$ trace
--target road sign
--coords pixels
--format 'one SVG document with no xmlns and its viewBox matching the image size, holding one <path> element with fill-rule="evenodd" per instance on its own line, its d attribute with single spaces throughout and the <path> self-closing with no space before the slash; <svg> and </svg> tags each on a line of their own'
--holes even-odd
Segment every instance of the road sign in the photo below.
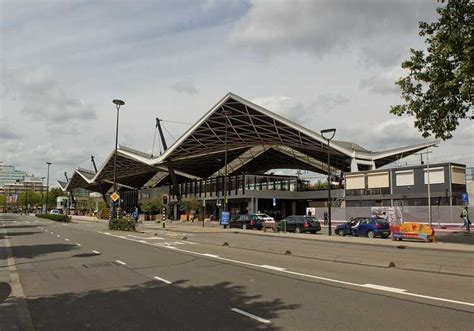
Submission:
<svg viewBox="0 0 474 331">
<path fill-rule="evenodd" d="M 228 225 L 230 220 L 230 212 L 226 212 L 224 210 L 221 215 L 221 225 Z"/>
<path fill-rule="evenodd" d="M 462 199 L 464 204 L 468 204 L 469 202 L 469 198 L 467 193 L 463 193 L 462 195 Z"/>
<path fill-rule="evenodd" d="M 113 192 L 115 193 L 112 193 L 110 197 L 111 197 L 112 201 L 117 202 L 115 201 L 119 200 L 120 196 L 117 192 Z"/>
<path fill-rule="evenodd" d="M 167 194 L 163 194 L 162 197 L 162 204 L 164 207 L 168 206 L 169 202 L 169 195 Z"/>
</svg>

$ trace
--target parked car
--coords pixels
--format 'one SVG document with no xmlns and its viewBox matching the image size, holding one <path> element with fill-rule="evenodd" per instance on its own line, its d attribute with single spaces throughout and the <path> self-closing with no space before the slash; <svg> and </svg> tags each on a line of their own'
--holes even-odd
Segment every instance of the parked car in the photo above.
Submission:
<svg viewBox="0 0 474 331">
<path fill-rule="evenodd" d="M 52 209 L 50 212 L 50 214 L 55 215 L 59 215 L 62 213 L 57 209 Z"/>
<path fill-rule="evenodd" d="M 250 214 L 240 215 L 236 217 L 229 222 L 229 227 L 232 228 L 253 229 L 261 230 L 270 228 L 275 230 L 275 220 L 270 216 L 266 214 L 260 213 L 255 214 Z"/>
<path fill-rule="evenodd" d="M 246 214 L 244 215 L 240 215 L 236 217 L 229 222 L 229 227 L 232 228 L 240 228 L 245 230 L 248 229 L 258 229 L 258 230 L 262 229 L 263 225 L 263 219 L 258 218 L 254 218 L 251 214 Z"/>
<path fill-rule="evenodd" d="M 314 234 L 322 229 L 319 221 L 316 217 L 312 216 L 300 215 L 292 215 L 287 217 L 278 223 L 277 230 L 280 231 L 285 230 L 288 232 L 293 232 L 300 233 L 309 232 Z"/>
<path fill-rule="evenodd" d="M 361 236 L 366 236 L 370 238 L 378 237 L 387 238 L 390 234 L 390 226 L 389 222 L 385 219 L 381 218 L 369 217 L 356 217 L 347 222 L 343 224 L 338 225 L 335 230 L 335 234 L 342 236 L 348 235 Z"/>
<path fill-rule="evenodd" d="M 261 219 L 258 221 L 262 222 L 263 220 L 262 229 L 266 230 L 267 229 L 277 230 L 276 229 L 276 223 L 273 217 L 263 213 L 259 213 L 255 214 L 252 214 L 252 217 L 256 219 Z"/>
</svg>

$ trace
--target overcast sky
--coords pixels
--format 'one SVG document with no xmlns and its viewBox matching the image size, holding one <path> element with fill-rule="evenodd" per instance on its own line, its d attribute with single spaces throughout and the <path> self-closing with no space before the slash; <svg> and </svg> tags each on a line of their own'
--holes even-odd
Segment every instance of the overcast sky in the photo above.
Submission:
<svg viewBox="0 0 474 331">
<path fill-rule="evenodd" d="M 337 127 L 337 139 L 353 141 L 370 150 L 380 150 L 424 141 L 410 118 L 389 115 L 390 106 L 398 103 L 400 92 L 393 82 L 403 74 L 399 64 L 409 56 L 409 48 L 423 48 L 423 41 L 418 35 L 418 21 L 435 19 L 437 2 L 427 0 L 307 1 L 290 0 L 256 1 L 154 1 L 148 0 L 120 1 L 0 0 L 1 60 L 0 159 L 39 176 L 46 174 L 46 161 L 52 162 L 52 180 L 62 179 L 64 170 L 70 173 L 78 166 L 91 168 L 90 155 L 95 155 L 100 164 L 114 148 L 115 110 L 111 100 L 117 97 L 126 101 L 120 120 L 120 143 L 144 151 L 151 151 L 155 117 L 192 124 L 229 91 L 285 116 L 315 131 L 330 127 Z M 454 161 L 474 165 L 474 124 L 466 119 L 455 133 L 453 139 L 442 143 L 431 155 L 433 161 Z M 190 126 L 165 123 L 170 143 Z M 416 162 L 414 156 L 406 162 Z"/>
</svg>

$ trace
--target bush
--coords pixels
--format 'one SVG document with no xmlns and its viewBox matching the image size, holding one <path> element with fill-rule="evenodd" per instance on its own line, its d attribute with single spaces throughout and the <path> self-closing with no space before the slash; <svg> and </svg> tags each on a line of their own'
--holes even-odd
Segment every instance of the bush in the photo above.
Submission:
<svg viewBox="0 0 474 331">
<path fill-rule="evenodd" d="M 66 215 L 47 214 L 36 214 L 35 216 L 39 218 L 42 218 L 56 221 L 63 222 L 70 222 L 72 218 Z"/>
<path fill-rule="evenodd" d="M 101 219 L 108 219 L 110 215 L 110 211 L 109 208 L 105 208 L 101 209 L 99 217 Z"/>
<path fill-rule="evenodd" d="M 116 219 L 118 218 L 114 218 L 109 221 L 109 229 L 112 230 L 131 231 L 135 231 L 136 229 L 136 224 L 134 220 L 126 219 L 127 218 L 122 218 Z"/>
</svg>

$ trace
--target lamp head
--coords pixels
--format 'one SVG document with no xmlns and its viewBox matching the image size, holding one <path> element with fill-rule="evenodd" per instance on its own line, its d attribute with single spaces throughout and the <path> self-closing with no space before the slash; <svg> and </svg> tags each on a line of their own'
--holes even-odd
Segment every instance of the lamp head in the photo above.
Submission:
<svg viewBox="0 0 474 331">
<path fill-rule="evenodd" d="M 332 140 L 335 135 L 336 131 L 335 127 L 330 129 L 325 129 L 320 131 L 321 134 L 324 139 L 328 141 Z"/>
<path fill-rule="evenodd" d="M 117 99 L 114 99 L 113 102 L 116 106 L 121 106 L 125 104 L 125 102 L 121 100 Z"/>
</svg>

